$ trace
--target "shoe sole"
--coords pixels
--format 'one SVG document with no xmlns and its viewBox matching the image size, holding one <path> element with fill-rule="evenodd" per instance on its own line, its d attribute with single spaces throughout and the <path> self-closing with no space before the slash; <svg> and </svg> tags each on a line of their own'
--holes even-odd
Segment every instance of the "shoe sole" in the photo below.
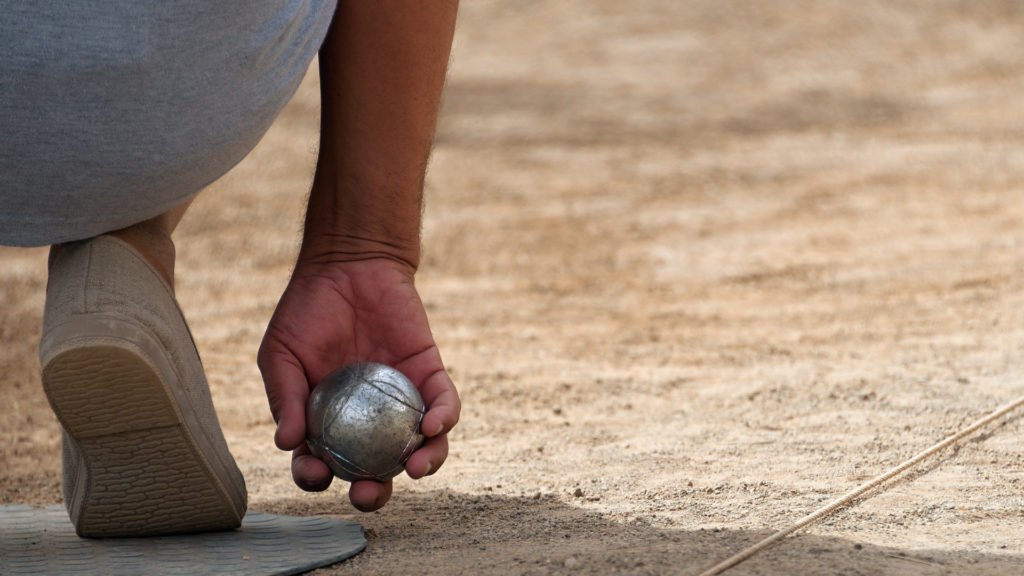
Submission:
<svg viewBox="0 0 1024 576">
<path fill-rule="evenodd" d="M 78 449 L 79 465 L 67 506 L 78 535 L 88 537 L 110 537 L 169 534 L 237 528 L 245 511 L 244 484 L 237 486 L 227 462 L 233 462 L 229 454 L 218 454 L 202 429 L 189 400 L 172 367 L 156 340 L 140 327 L 123 319 L 92 315 L 67 322 L 50 330 L 44 341 L 57 344 L 43 347 L 43 387 L 55 414 Z"/>
</svg>

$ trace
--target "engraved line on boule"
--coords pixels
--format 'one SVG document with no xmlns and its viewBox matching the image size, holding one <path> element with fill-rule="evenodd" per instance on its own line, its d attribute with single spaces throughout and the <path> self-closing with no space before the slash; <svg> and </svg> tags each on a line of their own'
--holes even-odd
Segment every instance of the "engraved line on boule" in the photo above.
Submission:
<svg viewBox="0 0 1024 576">
<path fill-rule="evenodd" d="M 380 382 L 384 382 L 391 386 L 396 392 L 401 394 L 406 400 L 409 403 L 415 404 L 416 402 L 409 393 L 405 386 L 400 386 L 385 378 L 381 378 L 369 379 L 371 380 Z M 420 401 L 421 406 L 422 404 L 422 398 L 416 385 L 402 372 L 396 369 L 392 369 L 397 376 L 396 380 L 403 381 L 411 386 L 413 392 Z"/>
<path fill-rule="evenodd" d="M 405 469 L 403 464 L 399 464 L 383 473 L 378 478 L 389 476 L 392 477 L 397 476 L 400 471 Z"/>
<path fill-rule="evenodd" d="M 399 456 L 400 463 L 404 468 L 404 463 L 412 453 L 409 449 L 415 442 L 418 436 L 422 436 L 416 432 L 410 436 L 410 437 L 407 443 L 403 449 Z M 408 451 L 408 456 L 405 455 Z"/>
<path fill-rule="evenodd" d="M 342 416 L 349 402 L 352 398 L 352 390 L 345 390 L 344 398 L 339 398 L 334 405 L 332 410 L 325 410 L 321 419 L 321 429 L 320 438 L 327 438 L 327 430 L 328 426 L 327 419 L 329 414 L 331 417 L 330 425 L 333 426 Z"/>
<path fill-rule="evenodd" d="M 384 389 L 378 384 L 392 386 L 392 385 L 389 381 L 377 379 L 373 380 L 368 379 L 363 381 L 365 383 L 373 387 L 383 394 L 402 404 L 411 409 L 420 413 L 422 419 L 422 415 L 425 410 L 421 407 L 414 406 L 407 401 L 408 399 L 399 398 Z"/>
<path fill-rule="evenodd" d="M 318 442 L 313 441 L 318 447 L 331 455 L 331 456 L 345 464 L 349 465 L 352 469 L 363 475 L 376 478 L 376 475 L 357 465 L 341 454 L 333 450 L 329 447 Z"/>
<path fill-rule="evenodd" d="M 415 432 L 409 436 L 409 440 L 399 456 L 399 462 L 397 466 L 388 471 L 388 473 L 394 472 L 395 470 L 404 469 L 404 465 L 415 450 L 410 451 L 410 449 L 415 444 L 417 439 L 419 439 L 421 443 L 425 441 L 425 437 L 420 432 Z M 416 427 L 418 431 L 426 414 L 420 409 Z"/>
</svg>

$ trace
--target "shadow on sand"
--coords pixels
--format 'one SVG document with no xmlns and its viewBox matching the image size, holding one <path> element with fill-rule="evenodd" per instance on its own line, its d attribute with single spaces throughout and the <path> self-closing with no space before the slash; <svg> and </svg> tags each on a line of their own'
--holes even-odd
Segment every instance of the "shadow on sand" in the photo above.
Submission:
<svg viewBox="0 0 1024 576">
<path fill-rule="evenodd" d="M 397 494 L 382 512 L 359 516 L 346 514 L 348 518 L 364 523 L 369 542 L 366 552 L 349 562 L 325 569 L 317 574 L 375 574 L 379 573 L 454 574 L 696 574 L 771 533 L 767 531 L 731 530 L 677 530 L 654 527 L 640 518 L 620 523 L 595 512 L 567 504 L 554 497 L 513 497 L 502 495 L 470 495 L 436 492 Z M 973 576 L 1022 574 L 1024 557 L 1019 551 L 996 555 L 953 550 L 910 550 L 859 543 L 852 539 L 798 534 L 726 572 L 730 575 L 769 575 L 814 574 L 830 575 L 885 574 L 929 575 L 969 573 Z M 305 514 L 338 514 L 340 494 L 332 489 L 329 495 L 305 499 L 280 500 L 263 508 L 276 513 Z M 1007 542 L 1011 549 L 1020 543 Z"/>
</svg>

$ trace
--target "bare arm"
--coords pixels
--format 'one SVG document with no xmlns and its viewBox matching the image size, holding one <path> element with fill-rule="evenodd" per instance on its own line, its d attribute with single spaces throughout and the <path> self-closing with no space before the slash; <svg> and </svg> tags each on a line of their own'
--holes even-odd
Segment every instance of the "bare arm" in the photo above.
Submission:
<svg viewBox="0 0 1024 576">
<path fill-rule="evenodd" d="M 329 35 L 320 53 L 322 115 L 319 160 L 307 216 L 302 258 L 321 259 L 363 257 L 369 254 L 394 258 L 415 269 L 419 262 L 419 241 L 423 180 L 434 132 L 455 23 L 458 1 L 442 0 L 421 1 L 395 0 L 366 2 L 341 0 Z"/>
<path fill-rule="evenodd" d="M 320 53 L 322 116 L 319 160 L 309 201 L 301 250 L 292 278 L 276 309 L 261 346 L 258 360 L 277 427 L 275 442 L 279 448 L 293 451 L 292 476 L 299 487 L 310 491 L 325 490 L 333 479 L 325 464 L 309 454 L 305 442 L 305 404 L 310 388 L 334 369 L 354 361 L 377 361 L 397 367 L 417 385 L 428 409 L 420 427 L 427 440 L 406 462 L 407 475 L 416 479 L 436 472 L 448 456 L 447 434 L 459 419 L 460 401 L 434 341 L 413 278 L 419 263 L 423 179 L 434 132 L 455 22 L 457 1 L 340 0 L 331 31 Z M 384 506 L 391 494 L 392 482 L 359 481 L 352 484 L 348 495 L 354 506 L 366 512 Z"/>
</svg>

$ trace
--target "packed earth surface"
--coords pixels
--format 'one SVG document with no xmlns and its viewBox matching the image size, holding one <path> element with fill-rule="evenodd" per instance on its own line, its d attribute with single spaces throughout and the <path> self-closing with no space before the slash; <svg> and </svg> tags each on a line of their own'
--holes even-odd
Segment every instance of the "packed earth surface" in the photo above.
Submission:
<svg viewBox="0 0 1024 576">
<path fill-rule="evenodd" d="M 643 0 L 463 1 L 440 124 L 427 179 L 422 264 L 416 280 L 440 348 L 465 403 L 446 466 L 426 480 L 397 479 L 392 502 L 378 512 L 363 515 L 349 506 L 342 481 L 320 495 L 302 492 L 291 482 L 288 454 L 278 451 L 255 357 L 261 336 L 292 269 L 315 155 L 319 107 L 315 66 L 269 133 L 246 160 L 200 195 L 178 231 L 178 296 L 197 340 L 229 445 L 248 481 L 251 508 L 281 514 L 336 515 L 364 523 L 369 542 L 365 553 L 317 574 L 694 574 L 795 520 L 1024 392 L 1024 5 L 1014 0 L 811 1 Z M 1024 572 L 1024 417 L 1017 415 L 960 444 L 874 495 L 743 563 L 728 574 L 931 574 L 1016 575 Z M 46 250 L 4 248 L 0 250 L 0 369 L 5 408 L 0 416 L 0 503 L 59 503 L 59 429 L 40 388 L 37 352 L 46 278 Z"/>
</svg>

